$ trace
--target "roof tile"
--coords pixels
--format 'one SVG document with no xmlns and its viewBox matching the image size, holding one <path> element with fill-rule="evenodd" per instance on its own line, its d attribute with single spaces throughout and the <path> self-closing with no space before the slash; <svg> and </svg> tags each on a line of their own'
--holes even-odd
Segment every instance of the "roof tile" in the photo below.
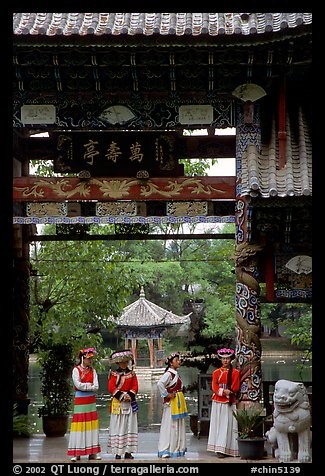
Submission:
<svg viewBox="0 0 325 476">
<path fill-rule="evenodd" d="M 117 326 L 128 327 L 169 327 L 175 325 L 180 325 L 188 322 L 190 314 L 181 316 L 175 314 L 170 311 L 164 309 L 146 299 L 143 289 L 141 289 L 140 296 L 138 300 L 124 308 L 122 316 L 116 320 Z"/>
<path fill-rule="evenodd" d="M 306 120 L 300 107 L 298 113 L 298 135 L 296 129 L 290 122 L 289 116 L 287 116 L 286 125 L 286 165 L 280 170 L 278 166 L 279 159 L 278 148 L 278 142 L 275 119 L 272 124 L 271 136 L 269 142 L 262 144 L 260 154 L 254 144 L 248 144 L 246 151 L 242 158 L 242 174 L 241 195 L 246 195 L 267 197 L 276 196 L 282 197 L 289 196 L 307 196 L 312 195 L 312 144 Z"/>
<path fill-rule="evenodd" d="M 236 13 L 13 13 L 13 34 L 18 35 L 43 35 L 50 36 L 63 34 L 64 35 L 78 34 L 82 36 L 89 35 L 101 35 L 106 34 L 119 35 L 124 34 L 131 35 L 140 34 L 148 36 L 154 33 L 161 35 L 190 35 L 195 36 L 207 34 L 211 36 L 222 35 L 246 35 L 280 31 L 286 29 L 291 29 L 304 24 L 312 24 L 312 13 L 250 13 L 246 14 Z"/>
</svg>

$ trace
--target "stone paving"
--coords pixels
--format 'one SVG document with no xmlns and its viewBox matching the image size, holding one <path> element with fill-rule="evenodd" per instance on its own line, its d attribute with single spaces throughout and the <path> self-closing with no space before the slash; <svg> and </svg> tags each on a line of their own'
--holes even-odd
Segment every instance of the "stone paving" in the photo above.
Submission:
<svg viewBox="0 0 325 476">
<path fill-rule="evenodd" d="M 100 442 L 102 450 L 101 454 L 102 460 L 99 462 L 113 462 L 117 464 L 152 463 L 224 463 L 255 463 L 258 461 L 250 460 L 244 460 L 238 457 L 228 457 L 220 459 L 213 453 L 206 451 L 207 443 L 207 436 L 198 438 L 191 433 L 187 433 L 187 452 L 184 457 L 180 458 L 170 459 L 166 462 L 157 456 L 157 452 L 159 432 L 143 432 L 139 433 L 138 444 L 138 452 L 134 454 L 134 460 L 115 460 L 112 454 L 107 452 L 107 433 L 103 431 L 100 434 Z M 49 437 L 42 434 L 27 438 L 15 438 L 13 441 L 13 463 L 66 463 L 70 462 L 70 458 L 66 455 L 69 436 L 67 433 L 64 437 Z M 272 455 L 271 450 L 266 446 L 266 454 L 262 460 L 258 460 L 259 463 L 267 464 L 279 462 Z M 81 462 L 88 462 L 88 458 L 82 458 Z"/>
</svg>

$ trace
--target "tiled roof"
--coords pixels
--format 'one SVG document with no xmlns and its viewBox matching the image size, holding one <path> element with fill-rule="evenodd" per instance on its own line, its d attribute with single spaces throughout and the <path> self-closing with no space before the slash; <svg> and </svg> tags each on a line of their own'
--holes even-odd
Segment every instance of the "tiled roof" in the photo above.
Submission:
<svg viewBox="0 0 325 476">
<path fill-rule="evenodd" d="M 312 23 L 312 13 L 307 13 L 13 13 L 13 35 L 43 35 L 48 36 L 63 35 L 67 36 L 75 34 L 83 36 L 88 35 L 144 35 L 149 36 L 154 34 L 163 35 L 175 35 L 179 36 L 186 35 L 194 36 L 201 35 L 240 35 L 261 34 L 271 32 L 277 32 Z"/>
<path fill-rule="evenodd" d="M 164 309 L 146 299 L 143 289 L 141 289 L 140 298 L 133 303 L 125 307 L 122 315 L 116 322 L 118 326 L 129 327 L 167 327 L 178 324 L 179 325 L 187 323 L 189 319 L 190 314 L 184 316 L 180 316 Z"/>
<path fill-rule="evenodd" d="M 249 144 L 245 153 L 242 159 L 242 184 L 241 195 L 246 195 L 266 197 L 307 196 L 312 195 L 312 143 L 308 126 L 301 109 L 299 109 L 295 126 L 291 125 L 289 116 L 287 114 L 286 127 L 286 161 L 284 167 L 279 168 L 279 144 L 275 121 L 273 121 L 269 143 L 263 143 L 259 154 L 255 145 Z"/>
</svg>

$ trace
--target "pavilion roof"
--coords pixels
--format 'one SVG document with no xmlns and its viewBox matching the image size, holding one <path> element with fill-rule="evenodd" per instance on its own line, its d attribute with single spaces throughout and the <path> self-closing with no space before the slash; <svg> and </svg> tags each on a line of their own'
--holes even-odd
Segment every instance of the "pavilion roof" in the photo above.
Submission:
<svg viewBox="0 0 325 476">
<path fill-rule="evenodd" d="M 182 316 L 175 314 L 172 312 L 164 309 L 146 299 L 143 287 L 141 287 L 140 296 L 138 300 L 131 304 L 125 307 L 122 316 L 116 319 L 117 327 L 168 327 L 176 325 L 181 325 L 189 322 L 189 317 L 192 313 Z"/>
</svg>

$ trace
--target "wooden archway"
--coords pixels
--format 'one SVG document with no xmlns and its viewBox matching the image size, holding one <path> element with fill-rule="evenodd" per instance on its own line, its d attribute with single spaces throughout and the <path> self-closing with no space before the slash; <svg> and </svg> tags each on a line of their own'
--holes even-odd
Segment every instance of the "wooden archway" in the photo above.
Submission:
<svg viewBox="0 0 325 476">
<path fill-rule="evenodd" d="M 249 400 L 258 400 L 261 395 L 259 328 L 259 283 L 267 283 L 266 299 L 270 302 L 311 302 L 311 281 L 298 279 L 294 273 L 287 273 L 286 262 L 297 254 L 311 254 L 311 97 L 311 13 L 242 14 L 232 13 L 139 14 L 135 13 L 71 14 L 15 13 L 13 18 L 14 128 L 14 296 L 14 401 L 27 402 L 29 241 L 37 239 L 33 225 L 54 220 L 63 225 L 91 223 L 141 224 L 159 220 L 221 223 L 230 221 L 236 223 L 236 315 L 238 367 L 242 370 L 243 396 Z M 183 177 L 177 160 L 168 160 L 172 146 L 171 157 L 236 157 L 236 178 Z M 149 143 L 149 134 L 157 134 L 148 153 L 152 160 L 142 162 L 141 135 L 133 142 L 128 141 L 128 163 L 139 166 L 130 173 L 114 165 L 125 151 L 112 148 L 113 136 L 135 133 L 148 134 L 143 142 Z M 28 164 L 31 159 L 54 159 L 58 174 L 67 166 L 74 177 L 29 177 Z M 210 135 L 201 140 L 180 137 L 182 128 L 207 127 Z M 213 134 L 217 127 L 236 127 L 236 139 L 221 139 Z M 266 96 L 258 99 L 243 95 L 249 84 L 256 84 L 266 92 Z M 48 132 L 48 138 L 31 139 L 34 132 Z M 98 164 L 99 154 L 107 167 Z M 242 94 L 232 95 L 238 87 Z"/>
</svg>

